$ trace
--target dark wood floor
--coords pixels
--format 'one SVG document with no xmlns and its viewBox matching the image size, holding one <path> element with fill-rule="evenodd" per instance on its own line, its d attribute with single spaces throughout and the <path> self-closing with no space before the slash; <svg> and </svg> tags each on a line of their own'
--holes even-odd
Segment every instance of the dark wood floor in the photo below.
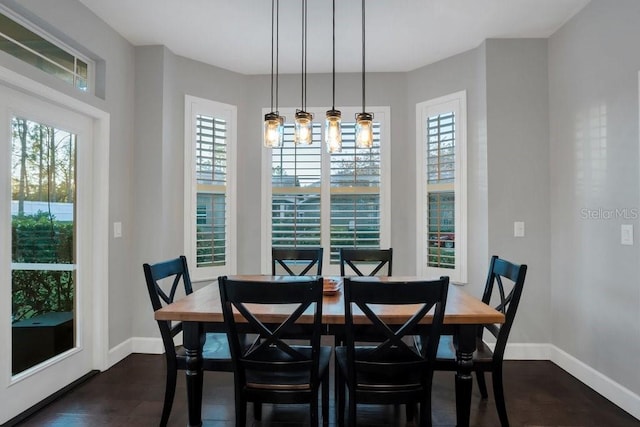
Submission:
<svg viewBox="0 0 640 427">
<path fill-rule="evenodd" d="M 104 373 L 98 374 L 24 421 L 20 426 L 158 426 L 164 393 L 164 356 L 133 354 Z M 505 361 L 505 391 L 507 395 L 507 406 L 512 426 L 577 426 L 611 427 L 640 426 L 640 422 L 602 397 L 550 362 L 538 361 Z M 234 425 L 233 379 L 231 373 L 206 373 L 203 404 L 203 425 L 225 427 Z M 434 383 L 433 416 L 434 426 L 455 426 L 453 373 L 437 373 Z M 262 422 L 253 422 L 253 427 L 276 426 L 289 427 L 306 425 L 308 411 L 302 407 L 265 405 Z M 358 408 L 358 426 L 405 426 L 404 410 L 378 406 L 367 406 Z M 471 414 L 471 426 L 495 427 L 499 425 L 491 390 L 489 399 L 483 402 L 474 386 Z M 186 393 L 183 375 L 179 375 L 178 387 L 169 426 L 185 426 L 187 421 Z M 336 425 L 332 405 L 330 425 Z"/>
</svg>

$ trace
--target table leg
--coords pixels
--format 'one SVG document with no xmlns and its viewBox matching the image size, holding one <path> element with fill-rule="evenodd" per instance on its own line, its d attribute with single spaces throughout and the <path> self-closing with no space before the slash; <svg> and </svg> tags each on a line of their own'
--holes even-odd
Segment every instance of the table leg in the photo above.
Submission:
<svg viewBox="0 0 640 427">
<path fill-rule="evenodd" d="M 201 413 L 202 401 L 203 380 L 202 359 L 202 352 L 204 341 L 204 335 L 202 325 L 198 322 L 183 322 L 183 341 L 186 353 L 186 383 L 188 403 L 188 426 L 198 427 L 202 425 Z"/>
<path fill-rule="evenodd" d="M 476 348 L 475 344 L 475 340 L 477 328 L 475 325 L 460 325 L 457 336 L 457 346 L 456 357 L 458 367 L 455 380 L 456 406 L 457 427 L 468 427 L 470 420 L 470 411 L 472 391 L 472 382 L 473 354 Z"/>
</svg>

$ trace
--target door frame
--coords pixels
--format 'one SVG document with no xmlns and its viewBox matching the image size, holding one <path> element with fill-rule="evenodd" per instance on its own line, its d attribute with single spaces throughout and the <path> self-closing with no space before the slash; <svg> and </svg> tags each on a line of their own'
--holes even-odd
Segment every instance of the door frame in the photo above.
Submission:
<svg viewBox="0 0 640 427">
<path fill-rule="evenodd" d="M 108 356 L 109 345 L 108 338 L 108 300 L 109 268 L 108 264 L 109 250 L 109 155 L 110 114 L 94 106 L 35 81 L 20 75 L 0 65 L 0 84 L 76 112 L 93 120 L 93 157 L 90 161 L 93 169 L 93 179 L 90 190 L 93 194 L 91 211 L 93 216 L 92 231 L 92 256 L 89 262 L 91 270 L 89 277 L 92 283 L 92 348 L 86 350 L 91 353 L 91 368 L 102 371 L 109 369 Z M 4 255 L 6 243 L 0 246 L 0 255 L 6 258 L 10 253 Z M 3 302 L 3 311 L 10 310 L 10 301 Z M 9 216 L 10 212 L 0 212 L 0 217 Z M 5 222 L 11 218 L 2 218 Z"/>
</svg>

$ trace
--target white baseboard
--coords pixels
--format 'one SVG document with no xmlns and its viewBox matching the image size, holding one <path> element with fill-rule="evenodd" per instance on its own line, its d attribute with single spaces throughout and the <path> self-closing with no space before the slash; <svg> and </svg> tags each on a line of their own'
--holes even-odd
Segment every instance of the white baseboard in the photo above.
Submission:
<svg viewBox="0 0 640 427">
<path fill-rule="evenodd" d="M 616 405 L 636 418 L 640 420 L 640 396 L 574 357 L 555 346 L 551 344 L 512 343 L 507 345 L 505 352 L 505 360 L 548 360 L 555 364 Z M 486 343 L 490 348 L 494 349 L 494 343 Z"/>
<path fill-rule="evenodd" d="M 157 354 L 164 354 L 164 348 L 163 343 L 161 338 L 145 338 L 137 337 L 132 339 L 132 353 Z"/>
<path fill-rule="evenodd" d="M 535 343 L 515 343 L 513 344 L 508 344 L 505 350 L 505 360 L 551 360 L 550 357 L 553 347 L 551 344 Z"/>
<path fill-rule="evenodd" d="M 640 420 L 640 396 L 574 357 L 559 348 L 555 346 L 551 346 L 551 361 L 603 396 L 627 412 L 634 417 Z"/>
<path fill-rule="evenodd" d="M 161 338 L 133 337 L 123 342 L 110 350 L 108 356 L 108 367 L 111 367 L 132 353 L 155 354 L 164 354 L 164 347 Z"/>
<path fill-rule="evenodd" d="M 110 368 L 125 358 L 132 353 L 131 349 L 132 343 L 131 345 L 132 339 L 130 338 L 113 348 L 109 350 L 108 355 L 108 368 Z"/>
</svg>

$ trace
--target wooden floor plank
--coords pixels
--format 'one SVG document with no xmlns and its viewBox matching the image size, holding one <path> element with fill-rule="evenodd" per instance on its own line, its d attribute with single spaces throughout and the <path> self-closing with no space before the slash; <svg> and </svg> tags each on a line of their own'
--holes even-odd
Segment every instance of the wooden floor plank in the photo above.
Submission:
<svg viewBox="0 0 640 427">
<path fill-rule="evenodd" d="M 110 369 L 91 378 L 21 423 L 21 426 L 158 426 L 162 407 L 164 388 L 164 356 L 158 355 L 132 354 Z M 505 366 L 505 390 L 511 426 L 536 427 L 560 426 L 587 427 L 639 427 L 640 422 L 552 363 L 543 361 L 506 361 Z M 233 374 L 206 372 L 202 414 L 204 426 L 229 427 L 234 426 Z M 453 373 L 436 373 L 434 380 L 433 415 L 434 426 L 446 427 L 455 426 L 455 407 L 453 381 Z M 278 406 L 264 405 L 262 422 L 253 421 L 251 406 L 247 417 L 249 427 L 292 427 L 305 425 L 308 417 L 306 408 L 284 405 Z M 376 406 L 358 407 L 358 426 L 406 426 L 403 408 Z M 478 427 L 495 427 L 499 425 L 492 395 L 490 378 L 488 376 L 489 400 L 481 401 L 478 389 L 474 386 L 471 410 L 471 425 Z M 173 408 L 169 422 L 169 426 L 185 426 L 187 418 L 186 394 L 184 376 L 180 374 Z M 332 401 L 330 425 L 335 425 Z"/>
</svg>

